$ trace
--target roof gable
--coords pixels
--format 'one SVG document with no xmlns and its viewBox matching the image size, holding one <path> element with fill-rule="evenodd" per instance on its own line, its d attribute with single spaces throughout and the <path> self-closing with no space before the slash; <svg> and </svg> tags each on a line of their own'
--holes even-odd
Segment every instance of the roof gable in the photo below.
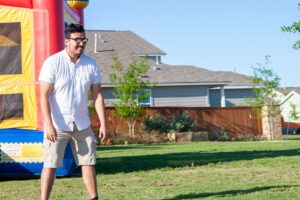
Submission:
<svg viewBox="0 0 300 200">
<path fill-rule="evenodd" d="M 295 96 L 295 97 L 300 99 L 300 94 L 294 91 L 291 91 L 288 95 L 287 94 L 283 100 L 282 98 L 282 102 L 281 100 L 280 105 L 281 105 L 285 103 L 294 96 Z"/>
</svg>

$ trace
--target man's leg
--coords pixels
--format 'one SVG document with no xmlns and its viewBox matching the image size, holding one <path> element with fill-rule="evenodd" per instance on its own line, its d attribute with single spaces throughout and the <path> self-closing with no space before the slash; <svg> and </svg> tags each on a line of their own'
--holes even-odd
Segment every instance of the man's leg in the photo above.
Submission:
<svg viewBox="0 0 300 200">
<path fill-rule="evenodd" d="M 98 196 L 97 188 L 96 175 L 94 165 L 82 165 L 82 175 L 83 181 L 87 189 L 88 193 L 90 199 L 92 199 Z"/>
<path fill-rule="evenodd" d="M 41 176 L 41 200 L 48 200 L 51 192 L 52 188 L 54 182 L 56 169 L 54 168 L 43 168 Z"/>
</svg>

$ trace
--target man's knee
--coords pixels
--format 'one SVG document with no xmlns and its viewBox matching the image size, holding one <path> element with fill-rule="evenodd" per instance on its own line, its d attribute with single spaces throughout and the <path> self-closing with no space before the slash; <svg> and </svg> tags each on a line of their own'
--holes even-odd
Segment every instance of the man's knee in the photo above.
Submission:
<svg viewBox="0 0 300 200">
<path fill-rule="evenodd" d="M 55 175 L 56 171 L 56 168 L 44 167 L 43 166 L 42 173 L 42 174 L 47 175 Z"/>
<path fill-rule="evenodd" d="M 56 168 L 50 167 L 43 167 L 43 170 L 50 172 L 52 172 L 56 171 Z"/>
</svg>

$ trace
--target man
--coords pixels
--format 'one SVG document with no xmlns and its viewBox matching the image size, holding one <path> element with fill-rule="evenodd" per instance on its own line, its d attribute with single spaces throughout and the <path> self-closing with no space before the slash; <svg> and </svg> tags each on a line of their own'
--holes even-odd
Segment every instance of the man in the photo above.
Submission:
<svg viewBox="0 0 300 200">
<path fill-rule="evenodd" d="M 40 95 L 40 100 L 41 108 L 44 120 L 44 142 L 43 146 L 44 158 L 44 164 L 41 176 L 41 200 L 49 199 L 55 177 L 56 168 L 61 167 L 64 153 L 67 143 L 70 142 L 75 160 L 78 165 L 81 165 L 83 181 L 87 189 L 90 199 L 97 200 L 98 198 L 95 168 L 96 160 L 96 138 L 90 127 L 90 122 L 87 105 L 88 105 L 88 92 L 91 91 L 96 110 L 101 124 L 99 131 L 99 137 L 103 140 L 106 135 L 106 131 L 104 113 L 104 102 L 101 90 L 99 69 L 94 60 L 82 53 L 88 40 L 85 36 L 85 32 L 82 26 L 75 24 L 69 24 L 65 30 L 65 49 L 49 57 L 44 63 L 41 70 L 39 78 L 41 90 Z"/>
</svg>

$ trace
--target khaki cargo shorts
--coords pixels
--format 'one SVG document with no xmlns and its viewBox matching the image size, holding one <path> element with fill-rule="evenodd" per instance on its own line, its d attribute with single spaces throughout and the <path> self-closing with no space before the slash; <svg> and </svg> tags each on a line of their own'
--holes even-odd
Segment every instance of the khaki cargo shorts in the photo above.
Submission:
<svg viewBox="0 0 300 200">
<path fill-rule="evenodd" d="M 75 126 L 73 131 L 57 131 L 57 141 L 52 142 L 46 138 L 46 134 L 44 134 L 43 151 L 43 155 L 44 167 L 52 168 L 56 168 L 61 167 L 66 147 L 70 141 L 71 148 L 77 165 L 96 165 L 96 139 L 91 127 L 80 131 Z"/>
</svg>

